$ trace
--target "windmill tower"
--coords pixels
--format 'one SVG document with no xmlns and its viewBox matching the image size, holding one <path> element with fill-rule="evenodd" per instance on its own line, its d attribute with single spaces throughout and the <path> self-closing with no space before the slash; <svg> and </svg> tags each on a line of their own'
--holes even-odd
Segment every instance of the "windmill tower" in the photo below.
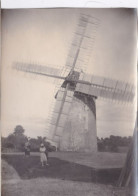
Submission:
<svg viewBox="0 0 138 196">
<path fill-rule="evenodd" d="M 58 79 L 60 80 L 60 87 L 55 97 L 56 101 L 51 118 L 49 124 L 49 133 L 48 138 L 56 143 L 60 150 L 73 151 L 87 151 L 91 152 L 97 150 L 96 121 L 96 107 L 95 102 L 98 97 L 102 97 L 108 99 L 115 100 L 123 102 L 132 102 L 134 95 L 134 86 L 130 84 L 102 77 L 87 74 L 83 72 L 86 64 L 87 66 L 89 56 L 95 41 L 96 36 L 96 32 L 99 24 L 99 20 L 88 15 L 81 14 L 79 22 L 67 59 L 65 69 L 66 74 L 59 73 L 58 69 L 53 68 L 45 66 L 21 63 L 18 62 L 14 64 L 14 68 L 26 72 Z"/>
</svg>

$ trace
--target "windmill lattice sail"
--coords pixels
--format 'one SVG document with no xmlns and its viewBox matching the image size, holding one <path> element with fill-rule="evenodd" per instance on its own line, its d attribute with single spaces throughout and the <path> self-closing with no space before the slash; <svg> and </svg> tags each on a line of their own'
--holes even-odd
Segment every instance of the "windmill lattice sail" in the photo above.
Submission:
<svg viewBox="0 0 138 196">
<path fill-rule="evenodd" d="M 135 86 L 132 84 L 123 82 L 118 80 L 114 80 L 109 78 L 102 77 L 89 74 L 81 73 L 77 72 L 73 72 L 73 74 L 77 74 L 76 87 L 74 91 L 88 95 L 105 98 L 122 102 L 133 102 L 133 101 L 135 94 Z M 39 75 L 46 76 L 53 78 L 56 78 L 60 80 L 60 84 L 58 85 L 61 85 L 63 80 L 67 80 L 66 79 L 65 75 L 66 74 L 70 73 L 68 69 L 66 70 L 64 75 L 64 71 L 63 74 L 61 69 L 46 66 L 30 64 L 18 62 L 14 63 L 14 68 L 18 70 L 35 74 Z M 70 77 L 72 81 L 74 79 Z M 61 76 L 61 72 L 62 74 L 64 76 Z M 78 75 L 79 73 L 79 77 L 78 79 Z"/>
<path fill-rule="evenodd" d="M 75 91 L 89 95 L 99 97 L 105 98 L 122 102 L 133 102 L 134 97 L 135 93 L 135 89 L 134 85 L 117 80 L 115 80 L 103 77 L 93 75 L 82 73 L 79 78 L 82 81 L 88 82 L 91 84 L 89 85 L 85 84 L 77 83 Z"/>
<path fill-rule="evenodd" d="M 53 110 L 53 114 L 49 123 L 50 123 L 50 136 L 49 134 L 50 139 L 54 140 L 55 142 L 59 142 L 59 140 L 62 135 L 63 131 L 68 115 L 71 108 L 72 101 L 74 92 L 72 91 L 67 91 L 67 94 L 64 101 L 64 105 L 62 102 L 63 102 L 64 97 L 64 93 L 65 89 L 63 88 L 61 88 L 58 93 L 56 98 L 56 102 L 54 107 Z M 61 105 L 63 104 L 62 109 L 61 111 Z"/>
<path fill-rule="evenodd" d="M 89 58 L 92 52 L 97 33 L 97 30 L 100 24 L 100 20 L 96 18 L 89 15 L 81 14 L 79 20 L 76 31 L 74 34 L 74 36 L 69 52 L 66 62 L 65 66 L 72 68 L 70 69 L 74 68 L 77 70 L 85 70 L 89 60 Z"/>
<path fill-rule="evenodd" d="M 52 77 L 56 78 L 56 77 L 58 78 L 61 74 L 61 69 L 54 67 L 42 65 L 30 63 L 26 63 L 20 62 L 16 61 L 18 62 L 14 62 L 13 65 L 13 69 L 17 69 L 16 70 L 28 73 L 33 74 L 39 75 Z"/>
</svg>

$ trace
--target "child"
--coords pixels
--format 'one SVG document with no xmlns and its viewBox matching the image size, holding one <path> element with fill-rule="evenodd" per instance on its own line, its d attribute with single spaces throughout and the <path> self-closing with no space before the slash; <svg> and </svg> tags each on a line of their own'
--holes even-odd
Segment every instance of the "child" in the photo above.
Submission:
<svg viewBox="0 0 138 196">
<path fill-rule="evenodd" d="M 47 158 L 45 153 L 46 149 L 43 143 L 40 145 L 40 160 L 43 168 L 45 162 L 46 165 L 48 165 L 47 162 Z"/>
</svg>

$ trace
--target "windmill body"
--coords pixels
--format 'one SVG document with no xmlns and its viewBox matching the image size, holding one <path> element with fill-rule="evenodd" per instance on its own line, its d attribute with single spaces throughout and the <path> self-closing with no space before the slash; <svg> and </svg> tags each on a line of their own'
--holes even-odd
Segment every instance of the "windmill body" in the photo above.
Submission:
<svg viewBox="0 0 138 196">
<path fill-rule="evenodd" d="M 58 92 L 55 97 L 56 99 L 56 103 L 53 111 L 53 115 L 50 123 L 51 123 L 50 127 L 49 132 L 51 140 L 55 141 L 59 149 L 65 151 L 96 152 L 97 148 L 97 141 L 96 118 L 96 99 L 99 97 L 103 97 L 105 98 L 123 102 L 131 102 L 133 98 L 133 93 L 132 86 L 126 83 L 119 81 L 112 80 L 108 78 L 99 77 L 86 74 L 81 75 L 79 72 L 74 71 L 68 75 L 66 79 L 61 86 L 60 90 Z M 93 80 L 95 82 L 90 85 L 89 82 Z M 67 87 L 69 89 L 66 91 Z"/>
<path fill-rule="evenodd" d="M 83 151 L 91 152 L 95 152 L 97 149 L 97 145 L 96 132 L 97 134 L 96 127 L 96 107 L 95 103 L 96 97 L 92 96 L 88 96 L 84 93 L 80 93 L 75 91 L 76 86 L 76 82 L 69 82 L 69 85 L 68 94 L 66 97 L 64 108 L 61 116 L 62 120 L 65 115 L 64 113 L 68 107 L 67 118 L 64 123 L 63 121 L 62 127 L 63 125 L 63 130 L 61 130 L 62 136 L 60 136 L 60 131 L 55 137 L 54 135 L 54 140 L 59 143 L 58 144 L 59 149 L 65 151 L 76 151 L 85 152 Z M 67 81 L 63 82 L 63 83 L 61 87 L 63 88 L 57 92 L 56 98 L 57 100 L 61 100 L 62 94 L 68 83 L 68 77 Z M 78 80 L 79 74 L 78 72 L 74 72 L 70 75 Z M 73 102 L 69 103 L 69 99 L 67 97 L 71 96 L 71 101 Z"/>
<path fill-rule="evenodd" d="M 85 95 L 75 95 L 73 98 L 72 107 L 69 113 L 68 118 L 66 122 L 63 130 L 63 134 L 59 142 L 59 144 L 60 150 L 67 151 L 75 151 L 86 152 L 84 151 L 90 152 L 94 152 L 97 150 L 97 146 L 96 133 L 97 135 L 96 126 L 96 117 L 95 102 L 95 98 L 85 99 Z M 90 103 L 85 104 L 85 100 L 90 101 Z M 94 111 L 91 108 L 91 104 L 93 105 Z"/>
</svg>

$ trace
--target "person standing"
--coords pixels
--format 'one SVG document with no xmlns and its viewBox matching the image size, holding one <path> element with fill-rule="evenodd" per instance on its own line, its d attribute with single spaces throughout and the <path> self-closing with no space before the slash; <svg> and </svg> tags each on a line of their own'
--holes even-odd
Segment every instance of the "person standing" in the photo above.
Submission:
<svg viewBox="0 0 138 196">
<path fill-rule="evenodd" d="M 25 144 L 25 156 L 30 156 L 30 144 L 28 140 Z"/>
<path fill-rule="evenodd" d="M 49 155 L 48 157 L 49 153 L 49 144 L 46 140 L 46 138 L 44 138 L 44 139 L 45 149 L 46 147 L 45 153 L 47 158 L 47 162 L 48 164 Z"/>
<path fill-rule="evenodd" d="M 49 150 L 47 145 L 46 148 L 45 153 L 47 158 L 47 162 L 48 162 L 49 156 L 48 157 L 49 153 Z"/>
<path fill-rule="evenodd" d="M 40 160 L 43 168 L 44 164 L 48 165 L 47 160 L 46 153 L 45 155 L 46 149 L 46 148 L 43 143 L 41 143 L 40 148 Z"/>
</svg>

